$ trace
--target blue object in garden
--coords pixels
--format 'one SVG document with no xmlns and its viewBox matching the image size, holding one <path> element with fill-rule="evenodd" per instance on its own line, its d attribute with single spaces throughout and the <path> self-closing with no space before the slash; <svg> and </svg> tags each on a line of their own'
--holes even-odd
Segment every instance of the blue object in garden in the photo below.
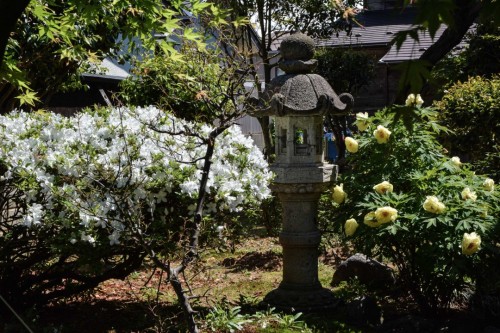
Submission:
<svg viewBox="0 0 500 333">
<path fill-rule="evenodd" d="M 330 162 L 332 163 L 336 161 L 338 154 L 337 148 L 335 140 L 333 133 L 325 133 L 324 136 L 326 144 L 326 154 L 325 158 Z"/>
</svg>

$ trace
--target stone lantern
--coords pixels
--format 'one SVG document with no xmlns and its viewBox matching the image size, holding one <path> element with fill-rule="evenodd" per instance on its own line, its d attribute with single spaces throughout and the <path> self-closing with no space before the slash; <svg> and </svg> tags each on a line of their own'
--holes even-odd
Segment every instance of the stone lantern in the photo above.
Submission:
<svg viewBox="0 0 500 333">
<path fill-rule="evenodd" d="M 283 251 L 283 279 L 278 288 L 272 291 L 265 297 L 264 302 L 282 310 L 295 311 L 316 311 L 334 307 L 337 302 L 331 291 L 322 287 L 318 278 L 318 248 L 321 236 L 316 223 L 318 203 L 321 193 L 327 189 L 337 177 L 337 166 L 325 163 L 323 142 L 324 130 L 324 115 L 329 114 L 337 115 L 345 114 L 352 105 L 353 99 L 349 94 L 337 95 L 325 79 L 319 75 L 309 73 L 315 68 L 317 61 L 312 59 L 314 52 L 314 41 L 305 35 L 299 33 L 288 36 L 281 43 L 281 59 L 279 66 L 286 74 L 278 76 L 271 81 L 264 94 L 264 101 L 253 115 L 260 116 L 267 115 L 275 117 L 275 147 L 276 159 L 271 169 L 276 175 L 271 188 L 281 202 L 283 209 L 283 226 L 279 238 Z"/>
</svg>

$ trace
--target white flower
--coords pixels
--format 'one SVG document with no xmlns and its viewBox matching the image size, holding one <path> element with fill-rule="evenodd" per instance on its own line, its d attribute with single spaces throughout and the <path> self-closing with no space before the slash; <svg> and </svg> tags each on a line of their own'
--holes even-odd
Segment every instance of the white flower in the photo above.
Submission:
<svg viewBox="0 0 500 333">
<path fill-rule="evenodd" d="M 224 229 L 225 229 L 223 225 L 220 225 L 216 227 L 216 232 L 218 233 L 218 237 L 221 238 L 223 237 L 223 233 Z"/>
<path fill-rule="evenodd" d="M 108 237 L 110 241 L 110 245 L 120 244 L 120 243 L 119 239 L 121 234 L 118 230 L 114 230 L 112 234 L 108 236 Z"/>
<path fill-rule="evenodd" d="M 171 135 L 167 133 L 193 132 L 206 138 L 214 128 L 207 125 L 199 125 L 178 119 L 154 107 L 134 108 L 115 108 L 99 113 L 81 113 L 74 117 L 63 117 L 48 113 L 42 117 L 22 112 L 1 116 L 0 136 L 1 140 L 0 157 L 8 169 L 1 175 L 3 180 L 18 180 L 20 172 L 37 183 L 24 192 L 27 207 L 21 222 L 28 226 L 40 225 L 47 216 L 59 216 L 61 221 L 76 217 L 76 225 L 83 241 L 95 243 L 94 236 L 89 235 L 91 228 L 100 227 L 110 231 L 108 237 L 111 244 L 116 244 L 125 237 L 124 229 L 129 219 L 146 213 L 157 215 L 161 218 L 188 209 L 193 213 L 196 206 L 164 208 L 166 203 L 183 202 L 187 198 L 197 196 L 206 145 L 199 136 Z M 273 176 L 262 154 L 250 138 L 242 134 L 239 126 L 233 126 L 217 137 L 206 189 L 209 198 L 215 198 L 213 202 L 206 202 L 206 208 L 212 212 L 224 209 L 239 212 L 246 203 L 256 203 L 272 195 L 268 185 Z M 70 243 L 76 243 L 74 236 L 68 236 Z"/>
<path fill-rule="evenodd" d="M 89 244 L 94 244 L 95 242 L 95 238 L 82 232 L 81 236 L 81 240 L 87 242 L 91 243 Z"/>
<path fill-rule="evenodd" d="M 180 184 L 181 191 L 187 194 L 191 197 L 197 193 L 199 188 L 199 183 L 191 180 L 187 181 L 187 182 Z"/>
<path fill-rule="evenodd" d="M 35 203 L 28 207 L 28 212 L 23 217 L 23 224 L 28 227 L 35 225 L 41 224 L 42 221 L 41 221 L 45 213 L 41 204 Z"/>
</svg>

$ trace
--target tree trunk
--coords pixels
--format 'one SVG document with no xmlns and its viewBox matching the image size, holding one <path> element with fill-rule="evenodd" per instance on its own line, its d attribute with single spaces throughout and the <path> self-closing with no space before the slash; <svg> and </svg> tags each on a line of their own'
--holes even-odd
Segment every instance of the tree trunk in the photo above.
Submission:
<svg viewBox="0 0 500 333">
<path fill-rule="evenodd" d="M 429 67 L 429 71 L 457 45 L 461 42 L 470 27 L 478 17 L 483 6 L 482 1 L 459 0 L 454 1 L 455 9 L 453 12 L 453 25 L 448 26 L 438 40 L 434 43 L 424 52 L 420 58 L 428 63 Z M 401 89 L 396 98 L 396 103 L 403 104 L 407 96 L 410 92 L 410 87 L 407 85 Z"/>
<path fill-rule="evenodd" d="M 0 68 L 3 63 L 3 59 L 10 34 L 14 28 L 17 21 L 25 9 L 29 5 L 30 0 L 0 0 Z"/>
</svg>

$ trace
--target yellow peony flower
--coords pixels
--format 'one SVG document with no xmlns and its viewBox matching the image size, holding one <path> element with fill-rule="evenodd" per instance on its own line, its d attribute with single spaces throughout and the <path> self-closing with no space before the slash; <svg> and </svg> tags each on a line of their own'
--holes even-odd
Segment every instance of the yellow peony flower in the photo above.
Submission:
<svg viewBox="0 0 500 333">
<path fill-rule="evenodd" d="M 423 206 L 424 210 L 425 210 L 432 213 L 439 214 L 444 212 L 446 208 L 444 204 L 441 202 L 439 200 L 436 196 L 427 196 L 425 202 L 424 200 Z"/>
<path fill-rule="evenodd" d="M 451 162 L 456 166 L 459 167 L 462 165 L 462 162 L 461 162 L 459 157 L 455 156 L 451 158 Z"/>
<path fill-rule="evenodd" d="M 358 142 L 354 139 L 351 137 L 346 137 L 345 140 L 346 148 L 348 152 L 352 153 L 356 153 L 358 150 Z"/>
<path fill-rule="evenodd" d="M 391 184 L 387 181 L 383 181 L 383 182 L 376 185 L 373 188 L 377 193 L 382 194 L 393 192 L 393 185 Z"/>
<path fill-rule="evenodd" d="M 343 189 L 343 184 L 339 184 L 341 185 L 336 185 L 333 190 L 332 197 L 334 202 L 338 204 L 340 204 L 345 201 L 346 195 L 346 194 Z"/>
<path fill-rule="evenodd" d="M 478 251 L 481 243 L 481 239 L 479 235 L 478 235 L 474 232 L 470 233 L 464 233 L 462 243 L 462 253 L 466 255 L 470 255 Z"/>
<path fill-rule="evenodd" d="M 483 181 L 483 186 L 486 191 L 494 192 L 494 180 L 490 178 L 486 178 L 484 182 Z"/>
<path fill-rule="evenodd" d="M 378 125 L 376 130 L 373 132 L 374 136 L 379 144 L 386 143 L 387 143 L 391 134 L 391 130 L 390 132 L 388 129 L 381 125 Z"/>
<path fill-rule="evenodd" d="M 415 99 L 415 103 L 417 107 L 421 107 L 422 106 L 424 102 L 423 99 L 422 99 L 420 94 L 417 94 Z"/>
<path fill-rule="evenodd" d="M 370 212 L 364 216 L 364 224 L 365 224 L 371 227 L 377 227 L 381 226 L 381 223 L 378 222 L 375 216 L 375 212 Z"/>
<path fill-rule="evenodd" d="M 364 131 L 369 127 L 368 118 L 368 113 L 366 112 L 364 113 L 357 113 L 356 115 L 356 119 L 355 124 L 357 127 L 359 131 Z"/>
<path fill-rule="evenodd" d="M 355 219 L 351 218 L 346 221 L 344 227 L 346 236 L 351 236 L 355 233 L 357 228 L 358 228 L 358 224 Z"/>
<path fill-rule="evenodd" d="M 405 105 L 408 106 L 415 106 L 420 107 L 424 102 L 420 94 L 415 95 L 413 94 L 409 94 L 405 102 Z"/>
<path fill-rule="evenodd" d="M 405 105 L 408 106 L 413 106 L 415 103 L 415 95 L 413 94 L 409 94 L 405 102 Z"/>
<path fill-rule="evenodd" d="M 476 193 L 473 191 L 468 187 L 466 187 L 461 193 L 462 199 L 465 200 L 472 200 L 473 202 L 476 201 L 477 197 Z"/>
<path fill-rule="evenodd" d="M 397 219 L 398 215 L 398 211 L 395 209 L 391 207 L 386 206 L 384 207 L 378 208 L 375 212 L 375 217 L 377 221 L 381 224 L 390 223 L 388 222 L 393 222 Z"/>
</svg>

